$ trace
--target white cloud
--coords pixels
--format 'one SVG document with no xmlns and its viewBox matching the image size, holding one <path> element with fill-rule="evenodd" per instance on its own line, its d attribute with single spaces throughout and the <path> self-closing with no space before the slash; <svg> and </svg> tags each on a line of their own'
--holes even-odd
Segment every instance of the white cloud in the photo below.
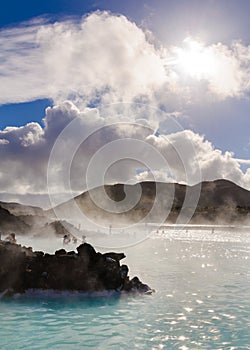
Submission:
<svg viewBox="0 0 250 350">
<path fill-rule="evenodd" d="M 91 102 L 107 103 L 121 101 L 128 101 L 145 96 L 153 103 L 161 103 L 168 106 L 181 96 L 182 101 L 191 102 L 209 92 L 213 95 L 223 99 L 229 96 L 242 96 L 250 90 L 250 46 L 245 46 L 240 42 L 234 42 L 230 47 L 219 43 L 207 46 L 189 38 L 189 43 L 198 48 L 193 53 L 187 46 L 187 39 L 182 47 L 167 47 L 156 48 L 145 32 L 125 17 L 103 12 L 95 12 L 79 20 L 68 20 L 51 24 L 42 20 L 30 22 L 16 28 L 2 29 L 0 33 L 0 103 L 20 102 L 33 100 L 44 97 L 53 99 L 56 104 L 68 99 L 73 101 L 82 107 Z M 183 68 L 183 57 L 185 63 Z"/>
<path fill-rule="evenodd" d="M 183 43 L 183 47 L 170 47 L 165 49 L 165 63 L 170 73 L 173 77 L 172 82 L 172 87 L 183 92 L 191 101 L 198 93 L 198 98 L 201 98 L 203 92 L 207 92 L 221 99 L 229 97 L 242 97 L 249 91 L 250 85 L 250 46 L 245 46 L 239 41 L 235 41 L 229 46 L 219 43 L 213 44 L 206 46 L 205 44 L 190 38 L 186 38 Z M 198 91 L 199 87 L 203 90 L 199 93 Z"/>
<path fill-rule="evenodd" d="M 240 160 L 234 158 L 232 153 L 228 152 L 223 153 L 221 150 L 215 149 L 211 142 L 204 139 L 204 137 L 189 130 L 184 131 L 158 137 L 150 135 L 147 139 L 153 146 L 160 150 L 168 161 L 172 174 L 172 180 L 181 183 L 195 184 L 200 177 L 200 181 L 207 181 L 224 178 L 232 181 L 250 190 L 249 181 L 249 168 L 244 174 L 240 167 Z M 159 181 L 171 181 L 171 178 L 167 168 L 160 168 L 153 171 L 145 171 L 137 175 L 137 180 L 151 180 L 155 177 Z"/>
<path fill-rule="evenodd" d="M 167 135 L 155 135 L 153 130 L 141 124 L 110 124 L 98 109 L 89 109 L 81 111 L 69 101 L 46 110 L 44 129 L 38 123 L 30 123 L 22 127 L 9 127 L 0 132 L 0 140 L 7 140 L 0 143 L 0 151 L 2 155 L 0 161 L 0 192 L 16 193 L 20 195 L 25 193 L 42 195 L 47 193 L 47 174 L 48 160 L 56 140 L 57 140 L 55 157 L 51 164 L 52 179 L 50 190 L 56 194 L 69 190 L 66 179 L 70 177 L 73 195 L 86 188 L 86 180 L 85 175 L 91 161 L 96 161 L 90 184 L 95 184 L 95 176 L 102 175 L 108 183 L 125 182 L 132 182 L 152 179 L 152 174 L 157 181 L 174 181 L 192 185 L 202 180 L 213 180 L 219 178 L 225 178 L 249 189 L 249 168 L 244 174 L 241 169 L 239 161 L 229 152 L 223 153 L 219 150 L 214 148 L 212 144 L 203 137 L 189 130 L 178 131 Z M 131 117 L 131 123 L 136 122 Z M 68 166 L 70 166 L 70 173 L 68 173 Z"/>
<path fill-rule="evenodd" d="M 10 144 L 9 143 L 9 141 L 3 138 L 1 139 L 0 140 L 0 145 Z"/>
<path fill-rule="evenodd" d="M 250 164 L 250 160 L 248 159 L 235 159 L 238 163 L 243 164 Z"/>
<path fill-rule="evenodd" d="M 153 45 L 148 42 L 143 31 L 123 16 L 112 15 L 105 12 L 97 12 L 83 18 L 79 23 L 72 21 L 57 22 L 53 24 L 48 24 L 2 30 L 0 42 L 1 54 L 1 71 L 0 86 L 4 87 L 0 94 L 0 103 L 17 102 L 43 97 L 51 97 L 56 101 L 71 97 L 90 100 L 102 95 L 114 95 L 114 99 L 129 99 L 142 94 L 149 94 L 165 81 L 165 72 L 160 58 Z"/>
<path fill-rule="evenodd" d="M 33 144 L 37 144 L 41 141 L 42 141 L 43 134 L 43 130 L 41 126 L 37 123 L 33 122 L 20 127 L 7 127 L 2 131 L 0 131 L 0 134 L 3 139 L 5 144 L 9 144 L 14 145 L 18 147 L 21 146 L 25 147 L 29 146 Z"/>
</svg>

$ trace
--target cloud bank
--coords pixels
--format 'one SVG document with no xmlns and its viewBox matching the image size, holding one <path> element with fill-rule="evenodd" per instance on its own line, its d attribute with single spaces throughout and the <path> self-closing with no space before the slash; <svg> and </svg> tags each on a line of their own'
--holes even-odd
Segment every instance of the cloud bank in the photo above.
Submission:
<svg viewBox="0 0 250 350">
<path fill-rule="evenodd" d="M 124 123 L 110 123 L 110 119 L 103 116 L 101 110 L 88 108 L 82 111 L 71 102 L 65 102 L 59 105 L 47 108 L 43 129 L 38 123 L 30 123 L 22 127 L 9 127 L 0 132 L 0 151 L 1 155 L 0 164 L 0 192 L 16 193 L 21 195 L 26 193 L 42 195 L 48 191 L 47 175 L 49 160 L 52 154 L 56 155 L 50 165 L 49 171 L 53 175 L 49 190 L 54 194 L 68 192 L 69 197 L 87 189 L 89 185 L 95 184 L 95 178 L 91 179 L 91 183 L 86 182 L 86 174 L 91 161 L 96 157 L 96 172 L 103 173 L 105 183 L 127 182 L 132 183 L 148 180 L 167 181 L 185 183 L 192 185 L 203 180 L 213 180 L 217 178 L 225 178 L 249 189 L 250 172 L 243 173 L 238 160 L 234 158 L 232 153 L 223 153 L 217 149 L 201 135 L 197 134 L 190 130 L 182 130 L 165 134 L 155 133 L 154 129 L 150 128 L 134 118 L 136 110 L 133 106 L 133 115 L 128 122 L 127 115 Z M 70 188 L 66 182 L 68 175 L 70 179 Z M 67 170 L 68 165 L 70 169 L 70 175 Z"/>
<path fill-rule="evenodd" d="M 200 89 L 199 98 L 206 93 L 219 98 L 225 98 L 233 96 L 241 97 L 249 93 L 250 85 L 250 48 L 235 40 L 229 47 L 220 43 L 206 46 L 190 38 L 185 40 L 182 46 L 178 47 L 159 46 L 154 44 L 154 39 L 135 24 L 122 15 L 116 15 L 105 12 L 96 12 L 77 20 L 67 20 L 51 24 L 41 19 L 32 21 L 15 28 L 2 29 L 0 33 L 0 103 L 7 103 L 29 101 L 41 98 L 52 98 L 56 104 L 68 99 L 82 107 L 98 102 L 107 103 L 121 101 L 127 101 L 147 97 L 150 101 L 155 103 L 159 101 L 167 107 L 170 103 L 169 99 L 181 95 L 183 101 L 191 101 Z M 187 65 L 183 71 L 183 57 Z M 204 64 L 197 69 L 197 62 Z"/>
<path fill-rule="evenodd" d="M 128 99 L 141 94 L 148 94 L 166 81 L 165 72 L 159 55 L 153 45 L 148 42 L 143 31 L 125 17 L 112 15 L 105 12 L 98 12 L 85 17 L 79 22 L 69 21 L 59 22 L 52 24 L 31 23 L 28 27 L 14 28 L 2 31 L 0 40 L 1 56 L 1 72 L 0 85 L 5 87 L 1 93 L 0 103 L 17 102 L 30 100 L 48 96 L 56 102 L 67 98 L 76 99 L 83 99 L 87 101 L 95 100 L 100 94 L 105 100 L 105 95 L 113 95 L 118 99 Z"/>
</svg>

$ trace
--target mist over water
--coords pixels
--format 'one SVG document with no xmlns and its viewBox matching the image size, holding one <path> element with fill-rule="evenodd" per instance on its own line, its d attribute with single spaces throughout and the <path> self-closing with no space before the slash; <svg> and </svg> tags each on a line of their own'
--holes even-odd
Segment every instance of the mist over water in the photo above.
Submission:
<svg viewBox="0 0 250 350">
<path fill-rule="evenodd" d="M 250 235 L 246 232 L 214 232 L 213 237 L 210 231 L 189 230 L 189 232 L 183 231 L 183 237 L 172 230 L 164 236 L 148 240 L 138 245 L 123 250 L 127 256 L 124 262 L 130 266 L 130 276 L 136 275 L 157 291 L 153 295 L 136 296 L 112 294 L 88 297 L 79 293 L 71 294 L 41 294 L 34 297 L 20 296 L 0 302 L 0 348 L 8 350 L 17 349 L 66 349 L 70 348 L 81 349 L 239 349 L 249 349 L 250 339 L 250 325 L 249 321 L 250 305 Z"/>
</svg>

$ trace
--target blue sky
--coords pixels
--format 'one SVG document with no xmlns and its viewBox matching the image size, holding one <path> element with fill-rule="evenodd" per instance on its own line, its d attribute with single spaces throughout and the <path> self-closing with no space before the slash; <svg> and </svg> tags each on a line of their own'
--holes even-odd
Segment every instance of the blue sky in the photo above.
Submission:
<svg viewBox="0 0 250 350">
<path fill-rule="evenodd" d="M 161 108 L 168 114 L 175 115 L 181 127 L 201 136 L 223 155 L 230 151 L 239 161 L 238 165 L 246 173 L 250 156 L 250 85 L 250 43 L 249 24 L 250 2 L 246 0 L 186 0 L 120 1 L 112 0 L 102 1 L 64 0 L 22 1 L 10 1 L 1 3 L 0 21 L 0 131 L 10 126 L 21 127 L 33 122 L 44 128 L 42 118 L 47 118 L 45 109 L 54 105 L 60 106 L 66 100 L 71 101 L 79 110 L 105 103 L 143 101 Z M 126 51 L 123 57 L 119 42 L 122 49 L 131 45 L 135 59 L 131 59 Z M 31 129 L 39 133 L 43 132 L 34 124 Z M 5 136 L 1 136 L 6 150 Z M 91 26 L 99 28 L 92 32 Z M 102 11 L 110 11 L 105 16 Z M 85 34 L 89 29 L 90 37 Z M 145 56 L 140 56 L 142 52 L 146 52 Z M 151 68 L 153 73 L 147 74 Z"/>
</svg>

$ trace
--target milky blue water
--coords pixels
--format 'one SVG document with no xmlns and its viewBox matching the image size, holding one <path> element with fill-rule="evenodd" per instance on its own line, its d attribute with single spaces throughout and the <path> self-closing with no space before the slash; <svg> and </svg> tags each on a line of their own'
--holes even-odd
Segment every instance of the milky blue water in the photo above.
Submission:
<svg viewBox="0 0 250 350">
<path fill-rule="evenodd" d="M 250 349 L 250 240 L 249 233 L 243 233 L 231 234 L 221 232 L 212 238 L 210 233 L 199 232 L 190 232 L 185 237 L 175 234 L 167 234 L 163 237 L 149 240 L 139 245 L 125 250 L 127 257 L 125 262 L 130 266 L 130 275 L 137 275 L 156 290 L 156 294 L 140 296 L 118 296 L 88 297 L 79 295 L 63 296 L 53 295 L 49 296 L 21 297 L 0 300 L 0 349 L 10 350 L 15 349 L 183 349 Z"/>
</svg>

